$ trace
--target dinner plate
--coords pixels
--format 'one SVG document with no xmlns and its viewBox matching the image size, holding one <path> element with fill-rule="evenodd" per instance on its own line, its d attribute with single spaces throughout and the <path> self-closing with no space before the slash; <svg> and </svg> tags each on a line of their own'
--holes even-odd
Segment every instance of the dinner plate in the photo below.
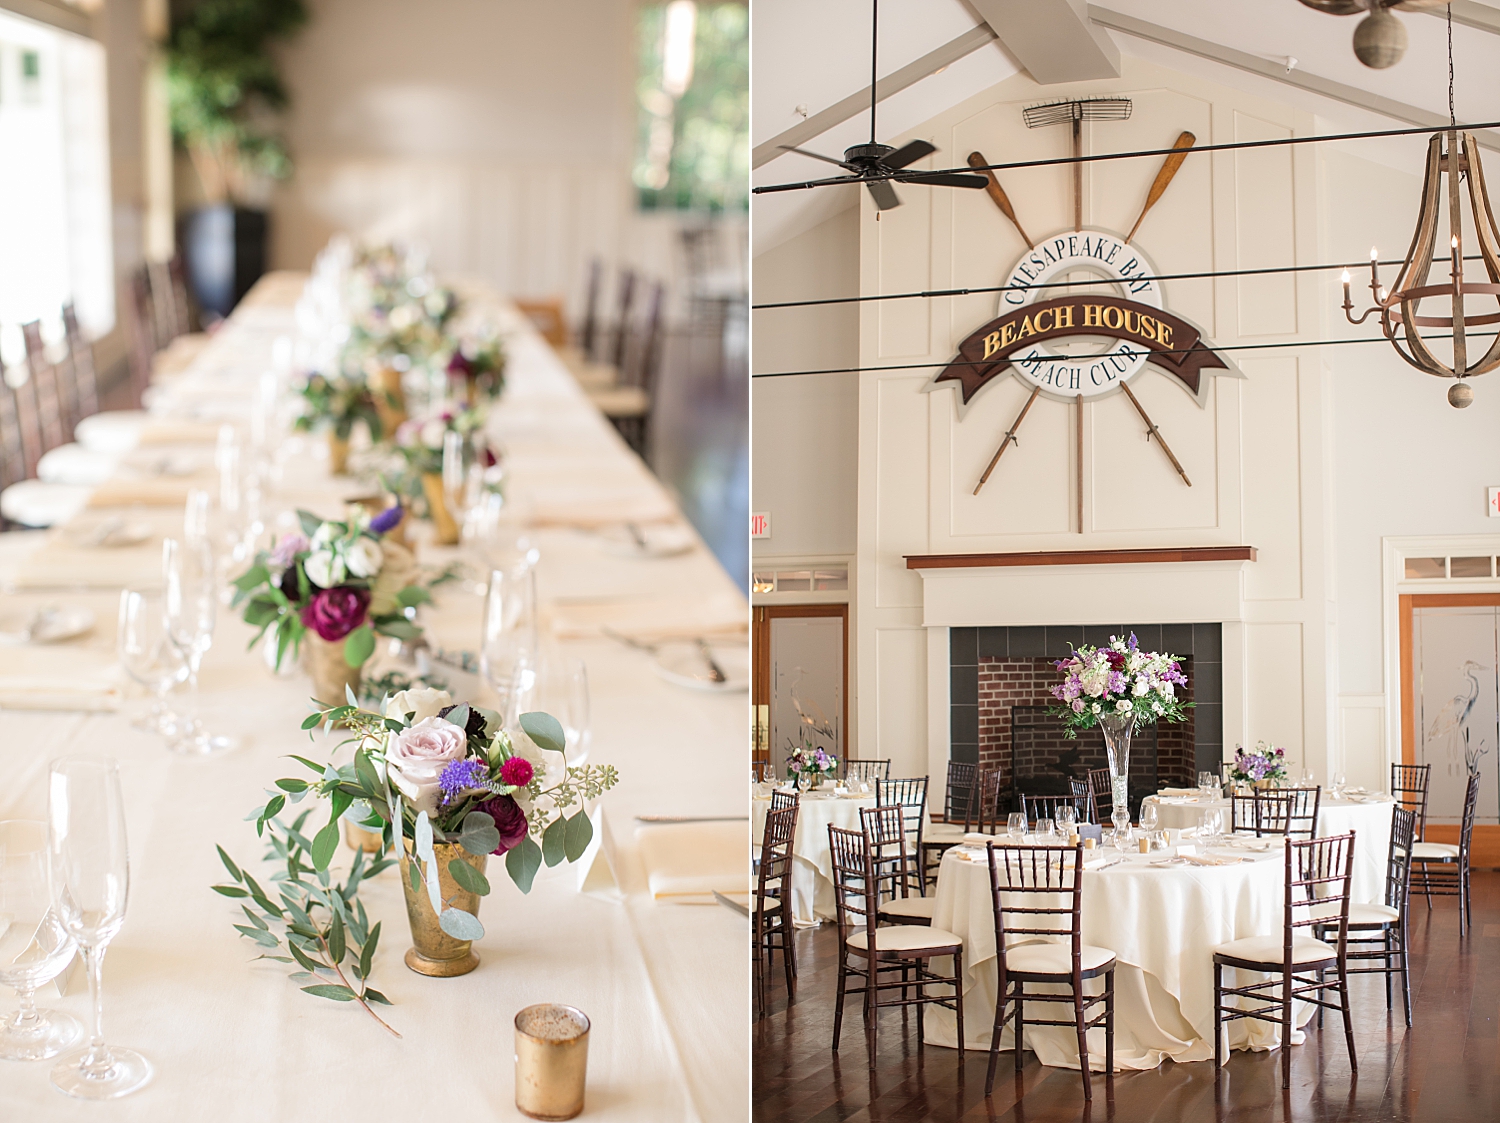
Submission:
<svg viewBox="0 0 1500 1123">
<path fill-rule="evenodd" d="M 657 673 L 669 682 L 691 689 L 721 693 L 747 690 L 749 683 L 749 652 L 744 645 L 709 645 L 713 658 L 726 678 L 723 682 L 715 681 L 702 651 L 697 644 L 683 642 L 665 643 L 658 649 L 653 664 Z"/>
<path fill-rule="evenodd" d="M 680 523 L 639 523 L 634 525 L 635 534 L 631 534 L 631 527 L 624 524 L 603 527 L 594 533 L 601 549 L 613 555 L 643 558 L 662 558 L 674 556 L 690 551 L 694 544 L 692 532 Z"/>
<path fill-rule="evenodd" d="M 94 626 L 96 618 L 92 610 L 84 608 L 53 606 L 30 613 L 9 613 L 0 618 L 0 642 L 11 644 L 52 644 L 88 633 Z"/>
</svg>

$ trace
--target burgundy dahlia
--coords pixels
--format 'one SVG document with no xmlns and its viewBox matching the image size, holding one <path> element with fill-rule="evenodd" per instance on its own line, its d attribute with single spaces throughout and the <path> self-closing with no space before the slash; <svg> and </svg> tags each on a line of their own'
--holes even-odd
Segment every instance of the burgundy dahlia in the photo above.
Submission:
<svg viewBox="0 0 1500 1123">
<path fill-rule="evenodd" d="M 490 815 L 500 835 L 500 843 L 492 853 L 496 855 L 502 855 L 522 842 L 527 836 L 529 828 L 525 813 L 520 806 L 511 796 L 502 794 L 479 805 L 478 809 Z"/>
<path fill-rule="evenodd" d="M 305 627 L 312 629 L 324 640 L 330 642 L 343 638 L 364 622 L 371 594 L 367 589 L 346 586 L 317 590 L 301 612 L 301 621 Z"/>
</svg>

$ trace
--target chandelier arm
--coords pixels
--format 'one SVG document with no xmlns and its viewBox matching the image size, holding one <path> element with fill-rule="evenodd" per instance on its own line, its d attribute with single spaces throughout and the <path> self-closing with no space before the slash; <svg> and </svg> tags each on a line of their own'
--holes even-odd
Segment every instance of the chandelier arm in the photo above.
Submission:
<svg viewBox="0 0 1500 1123">
<path fill-rule="evenodd" d="M 1497 226 L 1488 195 L 1478 147 L 1472 134 L 1464 133 L 1464 142 L 1469 171 L 1468 184 L 1471 207 L 1474 215 L 1476 232 L 1480 253 L 1491 281 L 1500 283 L 1500 230 Z"/>
<path fill-rule="evenodd" d="M 1390 303 L 1394 303 L 1397 295 L 1410 287 L 1424 284 L 1430 267 L 1437 215 L 1437 202 L 1435 191 L 1440 178 L 1441 134 L 1434 134 L 1429 142 L 1418 221 L 1409 250 L 1390 290 Z"/>
</svg>

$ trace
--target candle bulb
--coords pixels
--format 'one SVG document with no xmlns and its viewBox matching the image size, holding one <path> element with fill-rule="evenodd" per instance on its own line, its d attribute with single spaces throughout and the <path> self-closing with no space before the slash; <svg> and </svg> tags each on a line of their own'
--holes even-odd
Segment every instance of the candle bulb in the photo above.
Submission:
<svg viewBox="0 0 1500 1123">
<path fill-rule="evenodd" d="M 1351 286 L 1351 279 L 1349 271 L 1346 268 L 1341 275 L 1341 280 L 1343 295 L 1343 306 L 1347 312 L 1352 309 Z"/>
</svg>

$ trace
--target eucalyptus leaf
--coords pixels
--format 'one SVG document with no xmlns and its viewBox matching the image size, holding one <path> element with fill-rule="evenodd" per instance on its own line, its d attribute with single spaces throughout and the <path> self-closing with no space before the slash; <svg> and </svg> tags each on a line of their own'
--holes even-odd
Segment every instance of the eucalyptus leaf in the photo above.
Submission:
<svg viewBox="0 0 1500 1123">
<path fill-rule="evenodd" d="M 352 687 L 352 685 L 346 682 L 345 687 L 346 700 L 349 706 L 354 709 L 359 709 L 359 701 Z"/>
<path fill-rule="evenodd" d="M 395 600 L 404 608 L 416 607 L 421 604 L 432 602 L 432 597 L 428 590 L 420 586 L 414 585 L 405 587 L 397 592 Z"/>
<path fill-rule="evenodd" d="M 464 890 L 482 896 L 487 895 L 490 891 L 490 885 L 485 875 L 463 860 L 456 858 L 449 863 L 448 870 L 455 883 Z"/>
<path fill-rule="evenodd" d="M 494 824 L 493 818 L 487 813 L 480 811 L 474 811 L 465 816 L 458 839 L 459 843 L 471 854 L 478 856 L 492 853 L 500 846 L 500 835 Z"/>
<path fill-rule="evenodd" d="M 302 509 L 297 509 L 296 514 L 303 533 L 310 539 L 314 536 L 322 525 L 324 520 L 315 514 Z"/>
<path fill-rule="evenodd" d="M 263 919 L 255 914 L 246 906 L 242 906 L 242 910 L 253 925 L 262 930 L 268 930 L 268 925 Z"/>
<path fill-rule="evenodd" d="M 330 983 L 300 988 L 306 993 L 342 1002 L 353 1001 L 357 996 L 349 987 Z"/>
<path fill-rule="evenodd" d="M 424 862 L 424 872 L 429 901 L 435 914 L 441 914 L 442 908 L 440 886 L 440 873 L 437 861 L 435 857 Z"/>
<path fill-rule="evenodd" d="M 556 718 L 544 712 L 536 711 L 520 715 L 519 721 L 523 730 L 539 748 L 560 753 L 565 751 L 566 739 L 562 726 Z"/>
<path fill-rule="evenodd" d="M 372 966 L 374 953 L 378 945 L 381 927 L 381 923 L 377 922 L 362 946 L 359 965 L 362 977 L 368 978 Z"/>
<path fill-rule="evenodd" d="M 484 928 L 477 918 L 471 914 L 462 910 L 449 908 L 442 911 L 439 916 L 439 924 L 444 933 L 455 939 L 470 941 L 478 940 L 484 937 Z"/>
<path fill-rule="evenodd" d="M 321 965 L 306 953 L 293 941 L 289 940 L 287 945 L 293 956 L 299 964 L 309 971 L 317 971 Z"/>
<path fill-rule="evenodd" d="M 346 953 L 345 927 L 341 917 L 337 913 L 333 916 L 327 941 L 332 962 L 336 965 L 342 962 Z"/>
<path fill-rule="evenodd" d="M 285 778 L 275 781 L 275 785 L 283 791 L 289 793 L 300 793 L 305 791 L 309 786 L 307 781 L 301 779 L 289 778 Z"/>
<path fill-rule="evenodd" d="M 240 870 L 224 850 L 222 846 L 215 845 L 222 862 L 236 881 L 242 881 L 242 875 Z"/>
<path fill-rule="evenodd" d="M 425 861 L 433 861 L 433 838 L 432 825 L 426 811 L 420 811 L 415 822 L 414 841 L 417 855 Z"/>
<path fill-rule="evenodd" d="M 310 730 L 321 724 L 323 717 L 322 712 L 314 712 L 304 719 L 301 725 L 301 730 Z"/>
<path fill-rule="evenodd" d="M 391 1001 L 380 992 L 367 986 L 364 990 L 363 996 L 367 1001 L 385 1005 L 392 1005 Z"/>
<path fill-rule="evenodd" d="M 569 862 L 576 862 L 583 856 L 593 837 L 593 828 L 585 812 L 581 809 L 567 820 L 566 839 L 566 855 Z"/>
<path fill-rule="evenodd" d="M 506 853 L 506 868 L 513 881 L 524 893 L 529 893 L 535 876 L 542 863 L 542 854 L 540 846 L 528 836 L 519 844 Z"/>
<path fill-rule="evenodd" d="M 346 636 L 343 650 L 344 658 L 347 665 L 353 668 L 361 667 L 373 654 L 376 644 L 374 633 L 368 624 L 362 624 Z M 359 706 L 355 701 L 352 705 L 356 710 Z"/>
<path fill-rule="evenodd" d="M 565 840 L 567 828 L 567 821 L 559 816 L 544 830 L 541 843 L 544 862 L 548 868 L 554 867 L 564 860 L 566 853 Z"/>
<path fill-rule="evenodd" d="M 418 889 L 421 883 L 421 876 L 417 859 L 412 859 L 408 861 L 408 877 L 411 888 L 414 892 Z"/>
<path fill-rule="evenodd" d="M 326 870 L 339 842 L 339 832 L 337 821 L 333 820 L 322 828 L 314 838 L 311 853 L 315 869 L 320 870 Z"/>
</svg>

